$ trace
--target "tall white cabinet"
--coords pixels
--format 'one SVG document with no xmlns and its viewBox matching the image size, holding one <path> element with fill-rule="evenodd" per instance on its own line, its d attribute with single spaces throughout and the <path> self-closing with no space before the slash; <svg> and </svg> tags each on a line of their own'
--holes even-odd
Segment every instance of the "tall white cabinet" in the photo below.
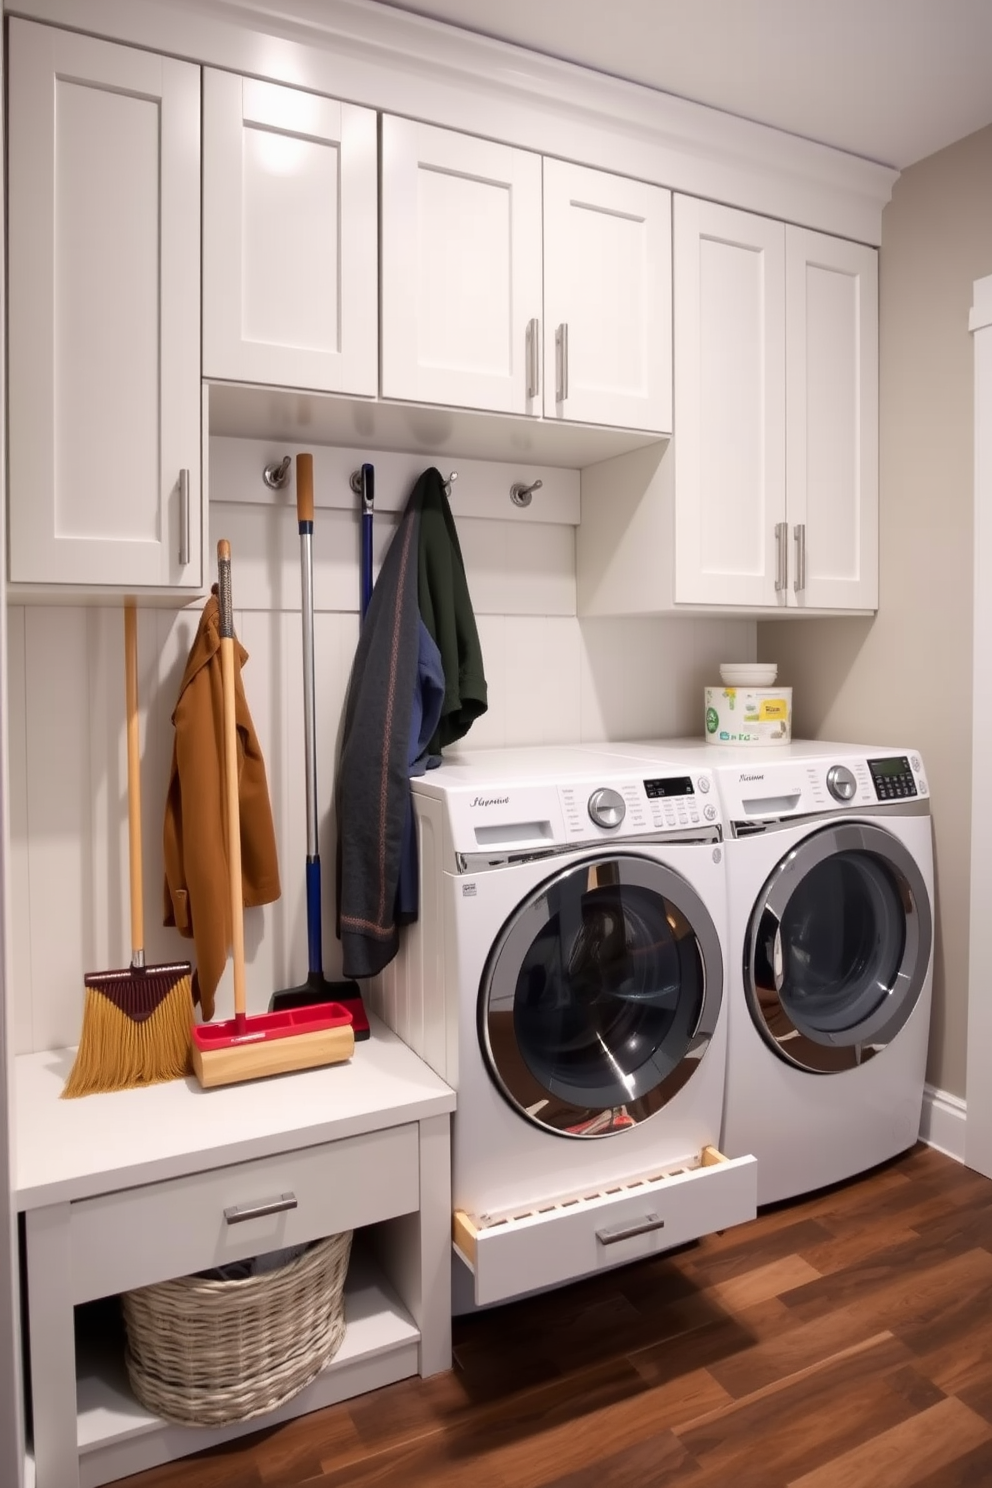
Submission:
<svg viewBox="0 0 992 1488">
<path fill-rule="evenodd" d="M 10 282 L 18 287 L 9 302 L 9 571 L 12 582 L 195 589 L 201 586 L 200 181 L 200 73 L 189 63 L 13 19 L 9 29 L 8 242 Z"/>
<path fill-rule="evenodd" d="M 203 375 L 210 378 L 374 396 L 378 390 L 377 126 L 375 112 L 306 91 L 205 68 L 203 82 L 203 279 Z"/>
<path fill-rule="evenodd" d="M 675 354 L 675 602 L 761 608 L 870 609 L 877 607 L 877 252 L 869 247 L 680 195 L 674 209 Z"/>
</svg>

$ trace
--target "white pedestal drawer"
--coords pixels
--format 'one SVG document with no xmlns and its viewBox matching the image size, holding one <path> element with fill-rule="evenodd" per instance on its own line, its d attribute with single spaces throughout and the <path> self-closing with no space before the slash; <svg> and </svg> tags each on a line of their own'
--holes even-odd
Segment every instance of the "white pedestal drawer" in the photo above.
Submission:
<svg viewBox="0 0 992 1488">
<path fill-rule="evenodd" d="M 73 1302 L 78 1303 L 295 1244 L 419 1209 L 418 1128 L 413 1123 L 77 1202 L 70 1206 Z"/>
<path fill-rule="evenodd" d="M 753 1217 L 756 1213 L 757 1161 L 751 1155 L 729 1161 L 713 1148 L 705 1148 L 696 1165 L 661 1176 L 628 1183 L 584 1197 L 565 1199 L 480 1225 L 462 1211 L 454 1212 L 453 1245 L 474 1274 L 476 1304 L 491 1304 L 670 1249 Z"/>
</svg>

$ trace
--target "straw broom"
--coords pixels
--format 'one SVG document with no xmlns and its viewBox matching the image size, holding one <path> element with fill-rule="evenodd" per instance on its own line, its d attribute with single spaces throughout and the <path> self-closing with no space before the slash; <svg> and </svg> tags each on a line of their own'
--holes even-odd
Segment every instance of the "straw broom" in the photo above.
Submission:
<svg viewBox="0 0 992 1488">
<path fill-rule="evenodd" d="M 194 1017 L 189 961 L 146 967 L 144 959 L 140 781 L 137 680 L 137 620 L 134 602 L 127 600 L 124 608 L 130 900 L 132 958 L 130 968 L 86 974 L 83 1022 L 77 1055 L 62 1097 L 74 1097 L 167 1081 L 188 1073 L 190 1062 L 191 1033 Z"/>
</svg>

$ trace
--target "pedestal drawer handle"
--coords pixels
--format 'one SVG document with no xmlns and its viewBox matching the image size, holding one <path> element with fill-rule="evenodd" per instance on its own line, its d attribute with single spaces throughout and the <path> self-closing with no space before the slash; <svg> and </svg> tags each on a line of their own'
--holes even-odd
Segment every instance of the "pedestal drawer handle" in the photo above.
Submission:
<svg viewBox="0 0 992 1488">
<path fill-rule="evenodd" d="M 649 1214 L 644 1221 L 633 1225 L 620 1226 L 615 1228 L 596 1231 L 596 1238 L 602 1245 L 608 1245 L 664 1228 L 665 1220 L 654 1214 Z"/>
<path fill-rule="evenodd" d="M 224 1210 L 224 1218 L 227 1224 L 234 1224 L 298 1208 L 298 1200 L 291 1191 L 272 1199 L 249 1205 L 232 1206 Z"/>
</svg>

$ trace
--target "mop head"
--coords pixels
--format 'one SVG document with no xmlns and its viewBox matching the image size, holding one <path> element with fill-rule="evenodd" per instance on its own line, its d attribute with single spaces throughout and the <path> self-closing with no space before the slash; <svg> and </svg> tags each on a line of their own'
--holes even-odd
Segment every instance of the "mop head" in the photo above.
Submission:
<svg viewBox="0 0 992 1488">
<path fill-rule="evenodd" d="M 131 967 L 127 969 L 86 975 L 83 1023 L 75 1061 L 62 1095 L 64 1099 L 159 1083 L 182 1077 L 190 1071 L 191 1030 L 194 1023 L 190 962 L 146 968 Z"/>
</svg>

